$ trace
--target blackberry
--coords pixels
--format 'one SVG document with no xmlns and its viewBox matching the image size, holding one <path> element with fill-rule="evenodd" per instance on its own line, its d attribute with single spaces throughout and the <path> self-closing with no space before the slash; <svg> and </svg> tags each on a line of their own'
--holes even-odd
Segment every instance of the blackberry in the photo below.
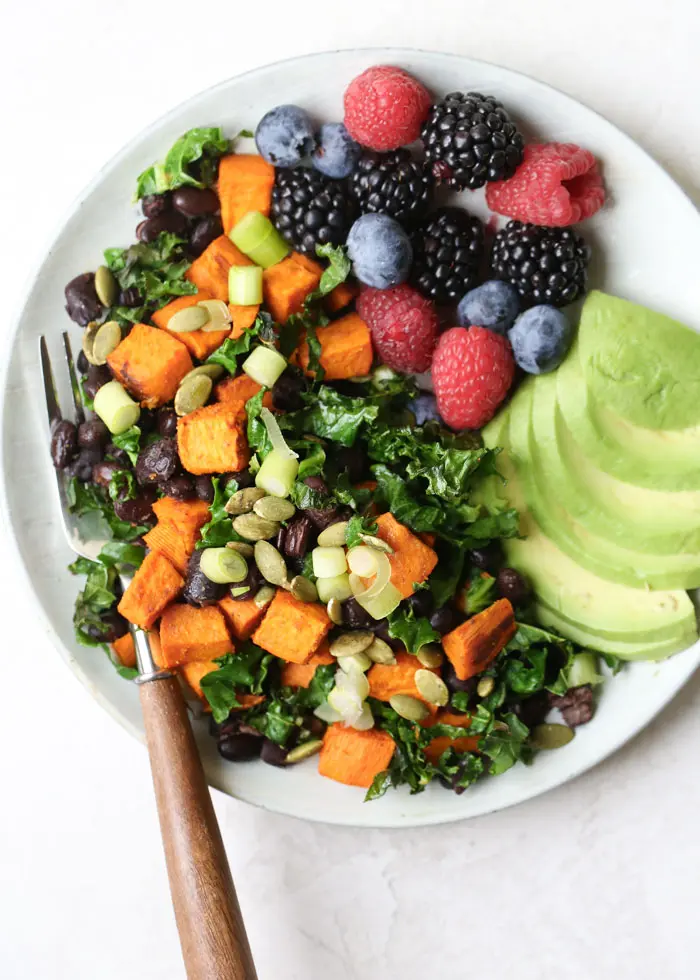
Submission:
<svg viewBox="0 0 700 980">
<path fill-rule="evenodd" d="M 409 151 L 404 148 L 384 154 L 370 151 L 363 153 L 350 179 L 350 190 L 356 201 L 361 213 L 385 213 L 401 223 L 406 224 L 421 218 L 427 211 L 432 201 L 434 186 L 434 179 L 428 167 L 413 160 Z"/>
<path fill-rule="evenodd" d="M 484 227 L 479 219 L 458 208 L 445 207 L 430 215 L 417 230 L 413 238 L 414 257 L 411 280 L 413 284 L 421 293 L 439 303 L 450 303 L 460 299 L 480 281 L 480 268 L 484 255 Z"/>
<path fill-rule="evenodd" d="M 272 195 L 271 219 L 276 228 L 295 249 L 304 253 L 315 255 L 316 246 L 328 243 L 337 246 L 344 244 L 356 215 L 356 208 L 344 182 L 328 179 L 316 170 L 299 167 L 291 169 L 277 169 Z"/>
<path fill-rule="evenodd" d="M 523 158 L 523 138 L 499 101 L 492 97 L 473 92 L 469 93 L 453 92 L 432 106 L 421 132 L 426 158 L 432 165 L 432 171 L 435 178 L 458 190 L 479 188 L 488 182 L 511 178 Z"/>
<path fill-rule="evenodd" d="M 523 307 L 544 304 L 560 307 L 571 303 L 585 292 L 590 249 L 582 238 L 570 227 L 544 227 L 511 220 L 495 237 L 491 254 L 491 266 L 494 277 L 510 282 L 519 292 Z"/>
</svg>

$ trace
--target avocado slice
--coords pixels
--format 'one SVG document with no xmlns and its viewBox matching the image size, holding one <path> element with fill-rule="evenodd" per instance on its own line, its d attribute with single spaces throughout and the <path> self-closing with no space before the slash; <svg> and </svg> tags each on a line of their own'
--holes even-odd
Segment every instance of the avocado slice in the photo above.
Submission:
<svg viewBox="0 0 700 980">
<path fill-rule="evenodd" d="M 608 582 L 582 567 L 556 546 L 537 524 L 527 509 L 523 490 L 510 453 L 509 438 L 510 408 L 506 408 L 482 431 L 485 445 L 492 448 L 499 446 L 503 449 L 497 460 L 497 467 L 506 483 L 494 476 L 485 482 L 481 492 L 488 495 L 491 507 L 500 499 L 503 506 L 514 506 L 521 515 L 521 538 L 503 541 L 508 563 L 524 573 L 531 582 L 541 604 L 560 618 L 559 631 L 569 637 L 572 629 L 587 631 L 590 639 L 585 642 L 594 649 L 602 649 L 601 642 L 615 640 L 636 645 L 669 641 L 678 642 L 679 637 L 695 636 L 697 632 L 695 610 L 687 594 L 682 591 L 651 591 Z"/>
<path fill-rule="evenodd" d="M 650 490 L 620 480 L 598 469 L 579 449 L 558 411 L 557 400 L 558 381 L 554 373 L 533 378 L 530 429 L 530 448 L 537 481 L 547 488 L 547 496 L 559 502 L 569 515 L 590 532 L 623 546 L 633 541 L 636 550 L 651 554 L 700 553 L 700 491 L 682 491 Z"/>
<path fill-rule="evenodd" d="M 700 336 L 679 322 L 631 302 L 593 290 L 584 302 L 579 329 L 579 348 L 583 374 L 588 388 L 598 403 L 638 426 L 653 429 L 679 430 L 700 424 Z"/>
<path fill-rule="evenodd" d="M 700 490 L 700 426 L 677 430 L 663 430 L 640 428 L 598 403 L 587 389 L 581 366 L 577 341 L 564 362 L 556 372 L 558 410 L 567 429 L 585 456 L 601 470 L 623 481 L 650 489 L 675 491 Z"/>
</svg>

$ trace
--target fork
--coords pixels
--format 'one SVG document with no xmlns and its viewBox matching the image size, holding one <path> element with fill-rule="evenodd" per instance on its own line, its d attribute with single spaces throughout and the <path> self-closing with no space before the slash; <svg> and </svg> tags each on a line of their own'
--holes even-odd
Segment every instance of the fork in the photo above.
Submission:
<svg viewBox="0 0 700 980">
<path fill-rule="evenodd" d="M 188 980 L 256 980 L 256 973 L 223 843 L 178 678 L 169 670 L 159 668 L 153 660 L 147 633 L 130 624 L 139 672 L 135 680 L 139 691 L 171 893 Z M 70 512 L 64 476 L 56 469 L 58 490 L 65 533 L 72 551 L 88 559 L 96 561 L 106 539 L 85 536 L 78 519 Z M 40 336 L 40 356 L 50 430 L 62 419 L 46 339 Z M 75 425 L 86 420 L 68 334 L 63 332 L 63 346 L 73 398 Z M 125 592 L 132 578 L 123 568 L 117 568 L 121 586 Z"/>
</svg>

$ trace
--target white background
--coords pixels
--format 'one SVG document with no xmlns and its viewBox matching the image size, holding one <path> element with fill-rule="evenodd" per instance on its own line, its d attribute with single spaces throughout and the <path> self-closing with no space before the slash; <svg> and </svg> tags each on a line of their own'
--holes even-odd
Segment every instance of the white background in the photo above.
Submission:
<svg viewBox="0 0 700 980">
<path fill-rule="evenodd" d="M 688 980 L 698 976 L 697 919 L 700 862 L 698 765 L 700 680 L 697 676 L 648 731 L 598 769 L 541 799 L 503 813 L 448 827 L 415 831 L 355 831 L 310 825 L 256 811 L 217 795 L 215 800 L 261 980 L 418 980 L 438 971 L 453 977 L 584 980 Z M 468 54 L 527 72 L 579 98 L 625 129 L 664 164 L 700 203 L 700 112 L 698 105 L 700 18 L 695 0 L 671 0 L 653 5 L 632 0 L 590 0 L 576 4 L 550 0 L 353 0 L 349 3 L 240 2 L 26 1 L 4 5 L 0 49 L 0 182 L 3 218 L 0 251 L 4 298 L 1 330 L 9 330 L 14 305 L 51 229 L 95 171 L 141 128 L 189 95 L 247 68 L 309 51 L 367 45 L 410 45 Z M 184 976 L 169 901 L 145 751 L 92 702 L 53 651 L 6 563 L 1 580 L 0 729 L 0 976 L 5 980 L 171 980 Z"/>
</svg>

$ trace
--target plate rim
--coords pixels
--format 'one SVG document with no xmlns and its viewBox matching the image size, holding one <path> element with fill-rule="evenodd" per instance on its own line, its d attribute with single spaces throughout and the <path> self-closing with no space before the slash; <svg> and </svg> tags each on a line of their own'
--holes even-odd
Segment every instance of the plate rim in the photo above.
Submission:
<svg viewBox="0 0 700 980">
<path fill-rule="evenodd" d="M 481 66 L 502 71 L 515 78 L 521 78 L 582 108 L 613 129 L 626 143 L 645 156 L 659 174 L 669 182 L 699 217 L 700 210 L 684 187 L 648 150 L 603 114 L 575 97 L 532 75 L 497 63 L 453 52 L 407 46 L 351 46 L 295 55 L 251 68 L 195 92 L 144 126 L 98 169 L 94 176 L 67 205 L 52 228 L 17 294 L 18 298 L 0 361 L 0 512 L 5 519 L 6 534 L 26 593 L 31 596 L 38 610 L 44 630 L 65 665 L 94 699 L 118 724 L 144 746 L 146 737 L 112 702 L 90 678 L 60 638 L 34 586 L 23 556 L 9 501 L 7 469 L 4 464 L 6 455 L 6 401 L 11 357 L 25 312 L 47 256 L 53 250 L 65 227 L 84 201 L 121 162 L 149 133 L 177 116 L 183 108 L 204 95 L 212 95 L 238 79 L 255 77 L 271 70 L 340 54 L 366 55 L 385 59 L 391 63 L 416 55 L 455 60 L 477 69 Z M 650 725 L 678 694 L 700 665 L 700 648 L 699 644 L 694 656 L 688 656 L 688 662 L 645 720 L 605 746 L 601 752 L 577 765 L 562 779 L 557 775 L 533 785 L 532 791 L 525 790 L 517 799 L 484 808 L 477 813 L 465 814 L 450 812 L 401 817 L 396 814 L 383 820 L 380 810 L 369 822 L 359 823 L 352 817 L 343 820 L 343 814 L 320 816 L 272 806 L 229 791 L 205 763 L 205 772 L 208 784 L 226 796 L 272 813 L 333 826 L 396 829 L 433 826 L 470 820 L 519 805 L 571 782 L 612 756 Z M 680 657 L 689 654 L 692 647 L 674 656 Z"/>
</svg>

